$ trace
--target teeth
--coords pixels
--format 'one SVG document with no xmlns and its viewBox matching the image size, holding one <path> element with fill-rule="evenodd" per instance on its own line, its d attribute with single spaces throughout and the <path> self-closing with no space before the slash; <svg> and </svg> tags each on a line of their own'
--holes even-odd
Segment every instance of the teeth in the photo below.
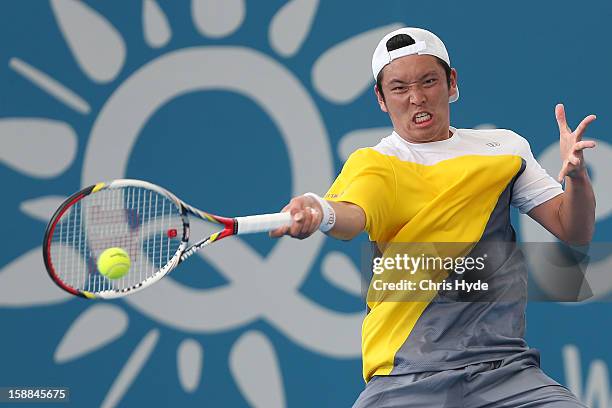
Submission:
<svg viewBox="0 0 612 408">
<path fill-rule="evenodd" d="M 415 118 L 416 123 L 421 123 L 426 121 L 430 119 L 431 117 L 431 115 L 423 112 L 416 115 Z"/>
</svg>

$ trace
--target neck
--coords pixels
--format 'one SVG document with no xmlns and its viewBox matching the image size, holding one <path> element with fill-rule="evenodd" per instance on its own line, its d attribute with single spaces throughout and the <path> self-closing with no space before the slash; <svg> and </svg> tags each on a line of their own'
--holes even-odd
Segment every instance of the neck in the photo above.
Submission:
<svg viewBox="0 0 612 408">
<path fill-rule="evenodd" d="M 421 143 L 428 143 L 441 141 L 446 140 L 452 137 L 453 134 L 449 127 L 446 133 L 442 133 L 438 136 L 436 136 L 426 139 L 414 139 L 408 136 L 403 134 L 399 131 L 395 129 L 394 130 L 400 137 L 410 143 L 418 144 Z"/>
</svg>

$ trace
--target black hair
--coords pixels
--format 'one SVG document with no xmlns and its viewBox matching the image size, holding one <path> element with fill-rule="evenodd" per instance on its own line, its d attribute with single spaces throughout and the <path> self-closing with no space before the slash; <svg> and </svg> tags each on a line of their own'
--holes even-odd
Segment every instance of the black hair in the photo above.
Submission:
<svg viewBox="0 0 612 408">
<path fill-rule="evenodd" d="M 387 51 L 391 51 L 411 45 L 415 44 L 415 40 L 410 36 L 406 34 L 397 34 L 389 39 L 386 44 Z M 445 72 L 446 76 L 447 84 L 450 90 L 450 85 L 451 69 L 449 65 L 443 60 L 437 57 L 435 57 L 438 63 L 441 65 Z M 385 99 L 382 88 L 383 69 L 377 74 L 376 86 L 384 102 Z"/>
</svg>

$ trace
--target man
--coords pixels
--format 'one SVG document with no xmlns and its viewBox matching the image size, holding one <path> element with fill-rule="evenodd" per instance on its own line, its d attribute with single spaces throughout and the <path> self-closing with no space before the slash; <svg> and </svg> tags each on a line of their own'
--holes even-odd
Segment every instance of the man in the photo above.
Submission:
<svg viewBox="0 0 612 408">
<path fill-rule="evenodd" d="M 573 132 L 567 127 L 563 105 L 556 105 L 555 112 L 560 132 L 562 168 L 557 180 L 565 182 L 565 191 L 535 161 L 527 141 L 512 131 L 457 129 L 450 126 L 449 102 L 458 100 L 457 73 L 451 66 L 446 48 L 439 38 L 425 29 L 403 28 L 386 35 L 377 46 L 372 61 L 376 95 L 381 109 L 389 115 L 395 131 L 374 147 L 356 150 L 350 157 L 324 199 L 312 193 L 293 198 L 283 210 L 293 214 L 293 225 L 272 231 L 273 238 L 286 234 L 303 240 L 318 229 L 335 238 L 349 240 L 365 230 L 381 254 L 389 256 L 392 243 L 474 243 L 467 252 L 482 254 L 485 242 L 515 242 L 515 236 L 509 217 L 510 204 L 529 215 L 561 240 L 577 246 L 591 241 L 594 228 L 595 198 L 584 163 L 583 150 L 596 146 L 593 141 L 582 141 L 582 135 L 595 116 L 587 116 Z M 525 261 L 516 247 L 496 247 L 496 255 L 484 276 L 489 283 L 502 282 L 501 292 L 511 290 L 515 295 L 501 301 L 496 291 L 487 302 L 450 302 L 441 292 L 413 301 L 388 301 L 368 295 L 368 312 L 362 328 L 362 343 L 364 378 L 368 384 L 353 407 L 584 407 L 569 391 L 548 377 L 539 369 L 539 354 L 524 342 L 526 290 Z"/>
</svg>

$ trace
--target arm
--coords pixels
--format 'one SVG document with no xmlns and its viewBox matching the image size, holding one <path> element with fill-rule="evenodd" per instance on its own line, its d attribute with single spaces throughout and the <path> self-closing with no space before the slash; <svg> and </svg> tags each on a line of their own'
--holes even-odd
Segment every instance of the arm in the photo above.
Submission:
<svg viewBox="0 0 612 408">
<path fill-rule="evenodd" d="M 595 198 L 591 183 L 586 168 L 583 153 L 583 149 L 595 147 L 595 141 L 582 141 L 582 135 L 590 123 L 597 118 L 593 115 L 586 116 L 573 133 L 567 124 L 563 104 L 556 105 L 555 111 L 560 133 L 560 146 L 563 165 L 558 178 L 560 182 L 565 178 L 566 186 L 565 192 L 545 202 L 529 211 L 528 215 L 538 222 L 558 238 L 570 244 L 581 245 L 589 243 L 593 237 L 595 217 Z"/>
<path fill-rule="evenodd" d="M 293 217 L 293 222 L 291 226 L 287 227 L 282 227 L 270 232 L 270 237 L 279 237 L 285 235 L 289 235 L 295 238 L 304 239 L 311 235 L 318 230 L 320 224 L 323 216 L 323 212 L 321 206 L 314 198 L 306 196 L 299 196 L 294 198 L 281 210 L 290 212 Z M 363 231 L 366 221 L 365 213 L 360 207 L 354 204 L 346 202 L 336 202 L 328 201 L 334 210 L 336 215 L 336 221 L 332 229 L 327 234 L 335 238 L 343 240 L 349 240 L 353 238 Z"/>
</svg>

